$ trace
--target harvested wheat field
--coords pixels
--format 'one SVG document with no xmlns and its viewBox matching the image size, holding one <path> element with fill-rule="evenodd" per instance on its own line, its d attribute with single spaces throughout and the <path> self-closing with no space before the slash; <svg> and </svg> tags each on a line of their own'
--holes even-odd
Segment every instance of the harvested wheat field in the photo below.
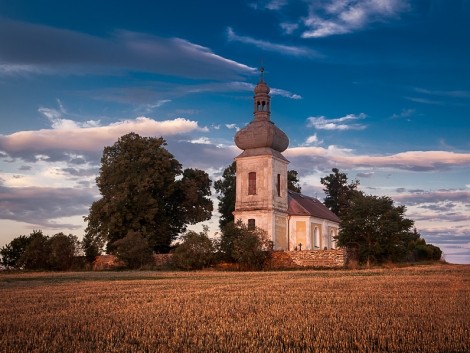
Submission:
<svg viewBox="0 0 470 353">
<path fill-rule="evenodd" d="M 237 272 L 118 272 L 0 274 L 0 352 L 250 352 L 470 352 L 470 266 L 440 265 L 388 269 L 241 273 Z"/>
</svg>

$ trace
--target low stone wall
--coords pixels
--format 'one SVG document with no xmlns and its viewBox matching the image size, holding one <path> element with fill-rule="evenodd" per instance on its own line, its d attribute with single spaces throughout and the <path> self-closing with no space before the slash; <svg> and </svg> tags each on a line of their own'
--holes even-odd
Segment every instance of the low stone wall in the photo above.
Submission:
<svg viewBox="0 0 470 353">
<path fill-rule="evenodd" d="M 95 271 L 109 270 L 113 270 L 117 269 L 122 268 L 125 266 L 122 262 L 118 260 L 116 256 L 112 255 L 100 255 L 95 258 L 95 260 L 93 263 L 92 269 Z"/>
<path fill-rule="evenodd" d="M 347 259 L 347 251 L 344 249 L 335 249 L 333 250 L 299 251 L 273 251 L 271 259 L 267 267 L 270 269 L 284 269 L 307 268 L 340 268 L 345 266 Z M 99 255 L 93 264 L 93 270 L 110 270 L 123 268 L 124 264 L 117 259 L 115 255 Z M 163 268 L 168 265 L 171 261 L 172 254 L 153 254 L 155 268 Z M 219 264 L 216 268 L 224 270 L 233 270 L 239 267 L 235 264 Z"/>
<path fill-rule="evenodd" d="M 124 268 L 125 264 L 118 260 L 116 256 L 112 255 L 98 255 L 93 263 L 92 269 L 96 271 L 105 270 L 114 270 Z M 172 254 L 154 254 L 153 256 L 154 262 L 153 266 L 157 269 L 167 266 L 171 261 Z"/>
<path fill-rule="evenodd" d="M 336 249 L 332 250 L 299 251 L 277 251 L 273 252 L 271 261 L 270 262 L 270 268 L 273 269 L 304 268 L 340 268 L 345 266 L 347 259 L 347 251 L 344 249 Z"/>
</svg>

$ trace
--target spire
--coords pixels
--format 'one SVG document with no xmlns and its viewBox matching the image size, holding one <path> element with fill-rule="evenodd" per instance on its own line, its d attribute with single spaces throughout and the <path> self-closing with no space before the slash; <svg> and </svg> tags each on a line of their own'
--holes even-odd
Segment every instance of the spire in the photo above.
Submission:
<svg viewBox="0 0 470 353">
<path fill-rule="evenodd" d="M 254 96 L 254 120 L 270 120 L 270 98 L 269 94 L 270 90 L 268 86 L 264 80 L 264 67 L 260 67 L 260 79 L 257 85 L 254 90 L 255 95 Z"/>
<path fill-rule="evenodd" d="M 269 94 L 270 90 L 264 79 L 264 68 L 260 67 L 260 79 L 254 90 L 254 118 L 251 123 L 236 133 L 235 140 L 236 146 L 245 151 L 247 150 L 268 149 L 278 152 L 283 152 L 288 147 L 289 141 L 287 135 L 270 121 L 270 98 Z"/>
</svg>

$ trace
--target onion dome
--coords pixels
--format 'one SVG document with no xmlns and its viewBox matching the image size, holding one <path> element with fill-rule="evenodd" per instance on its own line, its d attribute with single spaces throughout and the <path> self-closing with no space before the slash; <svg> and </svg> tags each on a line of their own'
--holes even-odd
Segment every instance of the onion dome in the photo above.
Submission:
<svg viewBox="0 0 470 353">
<path fill-rule="evenodd" d="M 254 90 L 254 118 L 252 122 L 244 128 L 238 131 L 235 137 L 235 142 L 238 147 L 243 150 L 259 148 L 270 148 L 276 151 L 281 152 L 285 151 L 289 144 L 289 140 L 286 134 L 270 121 L 270 98 L 269 94 L 270 90 L 263 77 L 264 69 L 261 67 L 261 78 Z"/>
</svg>

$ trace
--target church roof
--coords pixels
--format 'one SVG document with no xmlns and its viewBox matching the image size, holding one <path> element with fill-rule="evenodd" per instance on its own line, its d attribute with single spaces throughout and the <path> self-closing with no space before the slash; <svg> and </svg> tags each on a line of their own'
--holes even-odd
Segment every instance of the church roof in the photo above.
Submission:
<svg viewBox="0 0 470 353">
<path fill-rule="evenodd" d="M 288 190 L 288 215 L 309 216 L 329 220 L 335 222 L 340 222 L 338 216 L 331 211 L 321 202 L 318 199 L 311 197 L 298 193 Z"/>
</svg>

